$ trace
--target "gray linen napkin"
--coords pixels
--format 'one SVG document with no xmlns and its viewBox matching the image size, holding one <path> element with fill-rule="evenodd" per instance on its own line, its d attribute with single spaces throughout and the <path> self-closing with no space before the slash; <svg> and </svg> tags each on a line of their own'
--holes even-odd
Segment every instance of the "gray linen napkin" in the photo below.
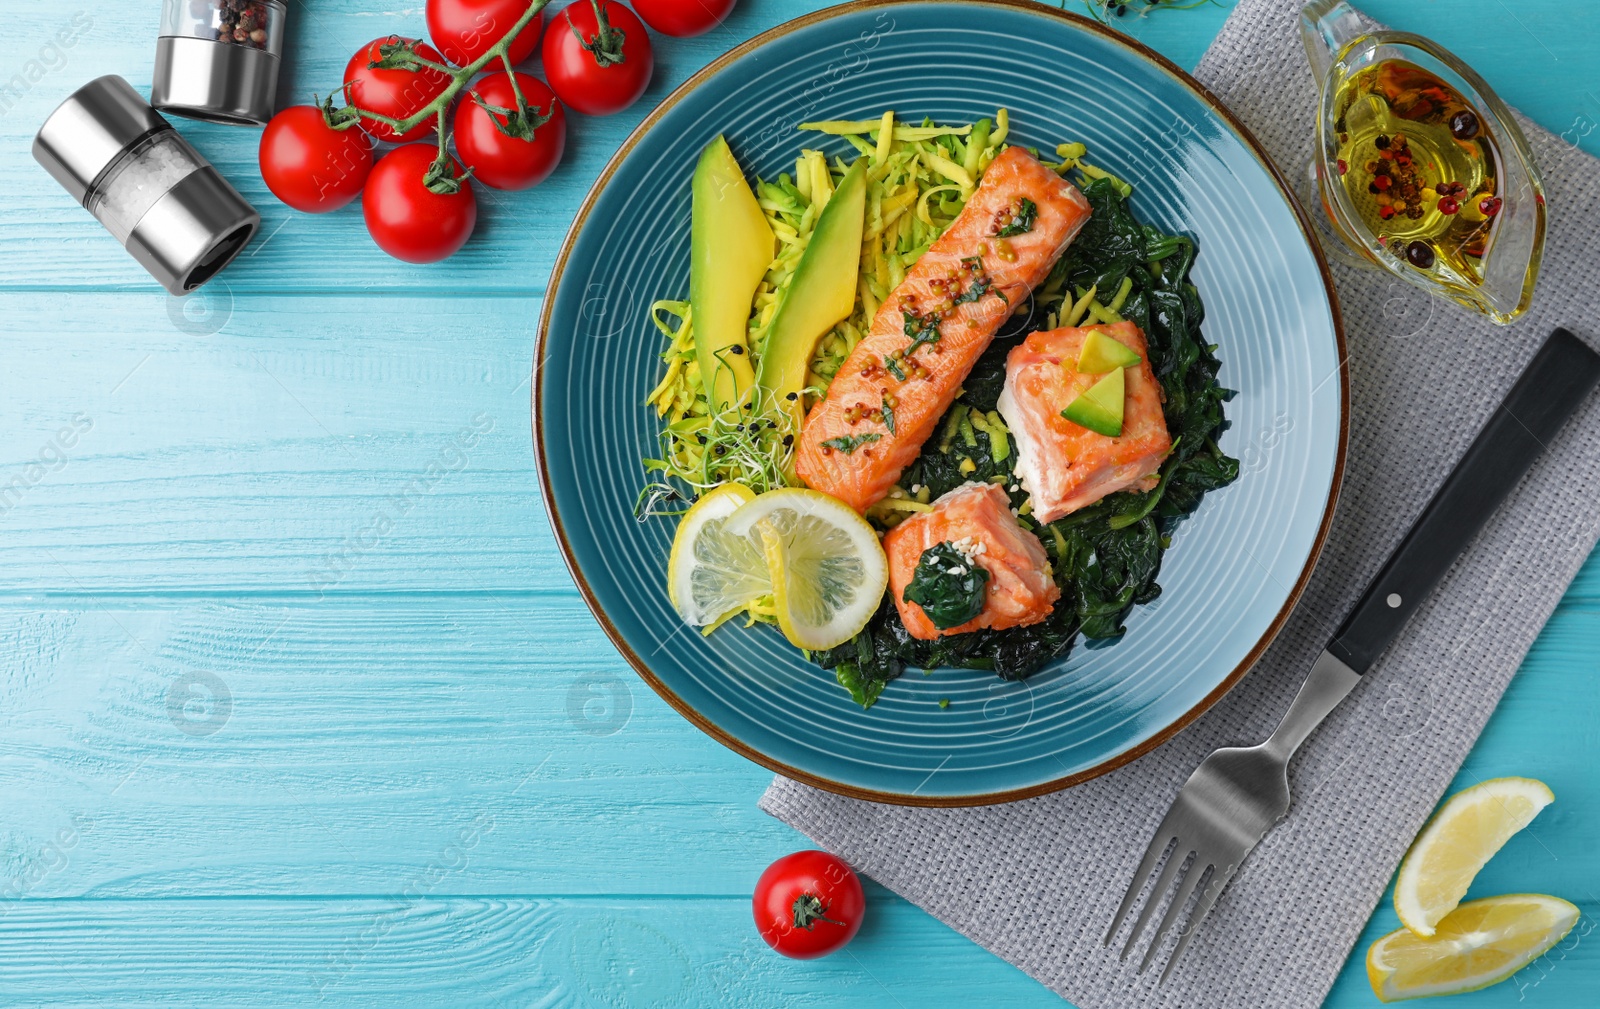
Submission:
<svg viewBox="0 0 1600 1009">
<path fill-rule="evenodd" d="M 927 810 L 849 800 L 778 777 L 760 801 L 760 806 L 1085 1009 L 1132 1007 L 1314 1007 L 1321 1003 L 1410 841 L 1454 775 L 1541 628 L 1600 534 L 1600 398 L 1591 399 L 1418 613 L 1401 639 L 1304 747 L 1290 770 L 1295 802 L 1289 818 L 1263 840 L 1226 891 L 1184 964 L 1164 989 L 1101 947 L 1101 936 L 1158 820 L 1197 761 L 1216 746 L 1256 742 L 1270 732 L 1326 639 L 1554 325 L 1564 325 L 1592 343 L 1600 332 L 1600 174 L 1593 159 L 1544 130 L 1524 122 L 1547 188 L 1551 226 L 1534 308 L 1510 328 L 1495 327 L 1375 272 L 1334 266 L 1349 342 L 1353 411 L 1347 476 L 1328 546 L 1299 608 L 1253 672 L 1211 711 L 1163 747 L 1118 771 L 1064 792 L 1002 806 Z M 1195 72 L 1255 133 L 1286 173 L 1308 163 L 1313 125 L 1313 85 L 1296 32 L 1296 0 L 1242 0 Z"/>
</svg>

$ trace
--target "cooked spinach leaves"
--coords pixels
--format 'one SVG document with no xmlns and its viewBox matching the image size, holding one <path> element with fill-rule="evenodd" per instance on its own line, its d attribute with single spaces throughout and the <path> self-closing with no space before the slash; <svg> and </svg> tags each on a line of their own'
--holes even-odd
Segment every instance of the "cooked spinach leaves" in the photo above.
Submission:
<svg viewBox="0 0 1600 1009">
<path fill-rule="evenodd" d="M 944 630 L 961 625 L 975 618 L 984 608 L 990 572 L 947 540 L 928 548 L 921 554 L 912 579 L 904 593 L 904 601 L 918 604 L 935 627 Z"/>
</svg>

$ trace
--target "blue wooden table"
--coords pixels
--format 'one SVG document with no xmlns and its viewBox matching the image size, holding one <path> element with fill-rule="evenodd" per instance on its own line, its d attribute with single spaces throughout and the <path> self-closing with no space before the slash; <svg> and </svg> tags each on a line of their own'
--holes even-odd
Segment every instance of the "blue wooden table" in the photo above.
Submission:
<svg viewBox="0 0 1600 1009">
<path fill-rule="evenodd" d="M 876 886 L 865 931 L 845 953 L 813 964 L 785 961 L 767 951 L 749 922 L 748 893 L 762 866 L 806 841 L 753 806 L 769 775 L 698 733 L 639 683 L 603 638 L 565 574 L 541 509 L 530 447 L 528 387 L 536 315 L 556 247 L 591 179 L 647 108 L 719 52 L 814 5 L 810 0 L 746 0 L 721 28 L 695 40 L 658 39 L 658 73 L 643 103 L 609 120 L 573 116 L 567 159 L 550 182 L 525 194 L 485 192 L 477 236 L 449 263 L 420 269 L 386 258 L 367 239 L 357 206 L 322 218 L 293 214 L 267 194 L 254 167 L 256 131 L 179 124 L 264 213 L 263 236 L 202 294 L 171 300 L 29 158 L 31 134 L 66 93 L 96 75 L 115 72 L 148 90 L 159 4 L 4 0 L 0 70 L 0 389 L 0 1005 L 623 1006 L 1061 1006 L 1060 1000 L 1013 968 Z M 1581 903 L 1586 916 L 1567 946 L 1516 981 L 1451 1004 L 1592 1006 L 1600 1002 L 1600 957 L 1587 933 L 1600 909 L 1597 646 L 1600 642 L 1600 564 L 1591 562 L 1544 633 L 1457 783 L 1508 773 L 1549 781 L 1559 800 L 1487 870 L 1475 891 L 1545 890 Z M 1480 68 L 1510 102 L 1588 151 L 1600 150 L 1600 19 L 1593 5 L 1549 0 L 1372 0 L 1376 16 L 1438 38 Z M 325 93 L 356 46 L 378 35 L 421 31 L 421 3 L 393 12 L 367 0 L 297 0 L 284 94 Z M 1184 65 L 1194 65 L 1227 11 L 1205 6 L 1118 24 Z M 1361 973 L 1361 945 L 1327 1005 L 1374 1005 Z M 1385 906 L 1369 926 L 1368 939 L 1395 925 Z"/>
</svg>

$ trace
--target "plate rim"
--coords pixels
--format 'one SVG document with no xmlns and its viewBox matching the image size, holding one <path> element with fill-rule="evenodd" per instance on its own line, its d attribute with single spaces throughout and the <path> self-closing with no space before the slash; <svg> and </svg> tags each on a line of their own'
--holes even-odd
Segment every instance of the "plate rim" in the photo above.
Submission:
<svg viewBox="0 0 1600 1009">
<path fill-rule="evenodd" d="M 1341 309 L 1328 262 L 1313 227 L 1294 190 L 1253 133 L 1203 84 L 1156 50 L 1093 19 L 1030 0 L 853 0 L 807 13 L 766 30 L 717 57 L 674 89 L 631 131 L 595 179 L 561 242 L 543 297 L 535 346 L 531 400 L 533 448 L 544 508 L 564 562 L 590 612 L 634 672 L 684 718 L 719 743 L 772 772 L 822 790 L 852 798 L 895 805 L 940 808 L 994 805 L 1050 794 L 1105 775 L 1158 748 L 1206 712 L 1239 683 L 1278 636 L 1303 595 L 1327 541 L 1345 473 L 1349 437 L 1350 393 L 1347 346 Z M 555 501 L 546 454 L 541 408 L 546 351 L 555 296 L 573 248 L 590 212 L 624 160 L 669 110 L 731 63 L 797 30 L 857 12 L 913 5 L 1004 8 L 1047 18 L 1099 36 L 1149 62 L 1198 97 L 1234 132 L 1268 173 L 1287 202 L 1318 267 L 1327 299 L 1337 348 L 1340 395 L 1340 412 L 1334 468 L 1320 524 L 1301 571 L 1271 623 L 1230 673 L 1199 702 L 1144 741 L 1089 768 L 1021 788 L 957 795 L 927 796 L 870 789 L 844 783 L 781 762 L 722 730 L 660 680 L 613 623 L 578 565 Z"/>
</svg>

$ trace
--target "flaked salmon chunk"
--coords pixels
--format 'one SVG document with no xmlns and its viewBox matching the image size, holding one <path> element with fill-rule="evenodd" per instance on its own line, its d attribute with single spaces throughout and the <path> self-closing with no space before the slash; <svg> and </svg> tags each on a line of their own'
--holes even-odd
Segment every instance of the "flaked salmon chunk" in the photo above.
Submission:
<svg viewBox="0 0 1600 1009">
<path fill-rule="evenodd" d="M 961 213 L 910 269 L 876 314 L 870 329 L 842 364 L 825 396 L 810 408 L 797 442 L 796 471 L 808 486 L 832 495 L 861 512 L 888 494 L 958 395 L 963 381 L 1002 323 L 1045 277 L 1091 215 L 1089 205 L 1078 189 L 1017 146 L 996 156 Z"/>
<path fill-rule="evenodd" d="M 1052 576 L 1046 551 L 1038 538 L 1019 524 L 1004 490 L 995 484 L 967 483 L 936 499 L 930 511 L 918 513 L 889 530 L 883 541 L 889 564 L 891 594 L 905 627 L 913 637 L 926 640 L 988 628 L 996 630 L 1038 623 L 1048 617 L 1061 593 Z M 970 621 L 947 629 L 939 629 L 916 602 L 906 602 L 905 595 L 924 552 L 942 543 L 951 543 L 968 562 L 982 566 L 989 574 L 982 611 Z"/>
<path fill-rule="evenodd" d="M 1150 491 L 1158 484 L 1157 471 L 1172 447 L 1162 408 L 1162 390 L 1150 366 L 1143 332 L 1131 321 L 1114 324 L 1063 328 L 1033 333 L 1008 354 L 1006 382 L 996 406 L 1017 445 L 1018 459 L 1015 471 L 1032 501 L 1032 516 L 1042 522 L 1051 522 L 1119 490 Z M 1064 408 L 1103 376 L 1077 373 L 1075 365 L 1084 341 L 1091 331 L 1099 331 L 1133 350 L 1142 360 L 1126 370 L 1126 396 L 1121 436 L 1108 438 L 1062 417 Z"/>
</svg>

